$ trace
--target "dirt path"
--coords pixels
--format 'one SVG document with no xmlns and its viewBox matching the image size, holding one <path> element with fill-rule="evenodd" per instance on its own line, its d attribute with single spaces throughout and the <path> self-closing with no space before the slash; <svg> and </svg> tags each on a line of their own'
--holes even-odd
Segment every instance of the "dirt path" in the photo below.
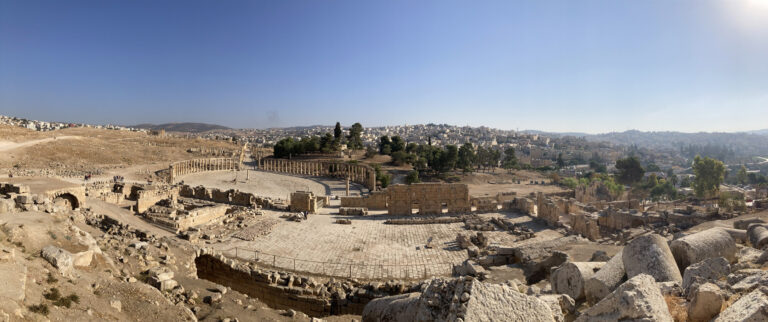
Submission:
<svg viewBox="0 0 768 322">
<path fill-rule="evenodd" d="M 80 136 L 62 136 L 54 138 L 47 138 L 43 139 L 33 140 L 22 142 L 0 141 L 0 151 L 8 151 L 20 148 L 48 142 L 56 140 L 65 139 L 80 139 Z"/>
<path fill-rule="evenodd" d="M 174 234 L 150 224 L 133 214 L 133 212 L 127 209 L 93 198 L 87 198 L 87 204 L 96 214 L 105 214 L 124 224 L 128 224 L 139 229 L 151 232 L 159 237 L 166 236 L 174 236 Z"/>
</svg>

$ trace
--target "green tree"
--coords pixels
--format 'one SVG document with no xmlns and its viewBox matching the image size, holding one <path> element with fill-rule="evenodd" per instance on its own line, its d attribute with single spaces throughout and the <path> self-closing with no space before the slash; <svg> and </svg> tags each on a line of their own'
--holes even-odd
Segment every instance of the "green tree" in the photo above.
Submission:
<svg viewBox="0 0 768 322">
<path fill-rule="evenodd" d="M 392 151 L 391 147 L 391 143 L 392 143 L 389 137 L 390 136 L 385 135 L 380 138 L 379 149 L 379 153 L 383 155 L 390 155 Z"/>
<path fill-rule="evenodd" d="M 362 140 L 361 136 L 363 131 L 363 126 L 359 123 L 354 123 L 350 129 L 348 139 L 349 140 L 348 144 L 348 148 L 354 150 L 358 150 L 363 148 Z"/>
<path fill-rule="evenodd" d="M 339 122 L 337 122 L 335 126 L 333 136 L 334 134 L 334 139 L 338 142 L 341 138 L 343 132 L 341 126 Z"/>
<path fill-rule="evenodd" d="M 452 170 L 456 167 L 456 163 L 458 159 L 458 148 L 454 145 L 447 145 L 440 155 L 438 159 L 437 172 L 446 172 Z"/>
<path fill-rule="evenodd" d="M 668 169 L 666 173 L 667 175 L 667 180 L 674 186 L 678 184 L 678 177 L 674 174 L 674 170 L 672 169 Z"/>
<path fill-rule="evenodd" d="M 510 171 L 517 166 L 517 162 L 518 162 L 515 154 L 515 150 L 513 147 L 509 147 L 504 150 L 504 157 L 502 163 L 502 167 L 507 170 Z"/>
<path fill-rule="evenodd" d="M 737 180 L 739 184 L 746 184 L 748 179 L 746 166 L 742 165 L 737 174 Z"/>
<path fill-rule="evenodd" d="M 457 168 L 461 169 L 465 172 L 470 172 L 474 171 L 474 165 L 476 161 L 476 157 L 473 145 L 470 143 L 465 143 L 459 148 L 458 153 L 458 159 L 456 165 Z"/>
<path fill-rule="evenodd" d="M 694 160 L 693 167 L 695 178 L 694 177 L 693 188 L 696 196 L 700 198 L 709 198 L 714 196 L 719 190 L 719 185 L 723 182 L 725 173 L 725 166 L 721 161 L 707 157 L 703 158 L 697 155 Z"/>
<path fill-rule="evenodd" d="M 556 160 L 557 166 L 559 168 L 563 168 L 565 165 L 565 163 L 563 159 L 563 154 L 561 153 L 559 153 Z"/>
<path fill-rule="evenodd" d="M 419 175 L 418 171 L 413 170 L 408 173 L 405 179 L 406 183 L 410 185 L 411 184 L 415 183 L 419 183 L 420 181 Z"/>
<path fill-rule="evenodd" d="M 626 158 L 617 160 L 616 164 L 617 174 L 617 181 L 622 184 L 631 185 L 638 182 L 643 178 L 645 171 L 636 157 L 630 157 Z"/>
<path fill-rule="evenodd" d="M 394 152 L 403 151 L 405 150 L 405 141 L 399 136 L 393 136 L 391 142 L 391 150 L 394 154 Z"/>
</svg>

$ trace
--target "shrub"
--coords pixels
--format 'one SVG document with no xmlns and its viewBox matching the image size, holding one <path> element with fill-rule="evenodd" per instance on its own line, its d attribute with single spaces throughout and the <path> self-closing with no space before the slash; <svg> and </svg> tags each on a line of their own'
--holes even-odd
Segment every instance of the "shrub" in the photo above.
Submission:
<svg viewBox="0 0 768 322">
<path fill-rule="evenodd" d="M 36 305 L 32 305 L 27 308 L 31 311 L 31 312 L 40 314 L 46 316 L 49 314 L 49 310 L 46 304 L 38 304 Z"/>
</svg>

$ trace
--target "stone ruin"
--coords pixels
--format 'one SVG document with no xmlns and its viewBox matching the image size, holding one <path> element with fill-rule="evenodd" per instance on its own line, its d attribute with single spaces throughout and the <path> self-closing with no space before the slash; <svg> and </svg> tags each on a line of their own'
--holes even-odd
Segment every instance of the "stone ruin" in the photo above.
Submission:
<svg viewBox="0 0 768 322">
<path fill-rule="evenodd" d="M 376 173 L 373 167 L 366 165 L 335 162 L 309 161 L 304 161 L 269 158 L 259 159 L 259 170 L 291 174 L 314 176 L 330 177 L 347 178 L 351 181 L 363 185 L 371 191 L 376 191 Z"/>
<path fill-rule="evenodd" d="M 142 215 L 147 221 L 157 226 L 172 232 L 186 231 L 194 227 L 198 227 L 219 221 L 232 211 L 228 205 L 194 199 L 182 198 L 180 199 L 174 198 L 165 199 L 143 212 Z"/>
<path fill-rule="evenodd" d="M 367 196 L 341 197 L 341 207 L 353 207 L 366 208 L 372 210 L 388 210 L 388 215 L 411 215 L 416 208 L 419 215 L 439 215 L 444 212 L 451 213 L 469 213 L 471 209 L 468 186 L 464 184 L 426 183 L 418 183 L 410 185 L 391 185 L 384 191 L 374 192 Z"/>
<path fill-rule="evenodd" d="M 211 171 L 224 171 L 239 170 L 242 161 L 235 158 L 210 158 L 208 159 L 197 159 L 181 161 L 172 163 L 167 170 L 168 176 L 168 183 L 173 184 L 179 177 L 187 174 Z"/>
<path fill-rule="evenodd" d="M 81 186 L 71 185 L 61 188 L 44 188 L 39 185 L 31 187 L 25 184 L 11 183 L 0 183 L 0 213 L 26 211 L 44 211 L 50 213 L 66 210 L 74 210 L 85 206 L 85 188 Z"/>
<path fill-rule="evenodd" d="M 321 208 L 325 207 L 329 202 L 329 196 L 315 196 L 313 192 L 303 191 L 299 191 L 291 193 L 290 198 L 290 210 L 300 212 L 315 213 Z"/>
</svg>

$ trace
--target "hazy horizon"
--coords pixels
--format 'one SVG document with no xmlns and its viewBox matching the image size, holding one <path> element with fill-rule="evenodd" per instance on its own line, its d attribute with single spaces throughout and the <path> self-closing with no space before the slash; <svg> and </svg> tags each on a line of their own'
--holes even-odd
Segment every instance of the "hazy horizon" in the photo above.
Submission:
<svg viewBox="0 0 768 322">
<path fill-rule="evenodd" d="M 101 124 L 196 122 L 218 124 L 235 128 L 261 128 L 361 122 L 365 127 L 426 123 L 480 126 L 510 130 L 599 133 L 628 131 L 742 132 L 766 129 L 768 113 L 768 0 L 718 1 L 546 1 L 533 3 L 440 1 L 409 2 L 307 1 L 281 2 L 241 1 L 141 1 L 121 2 L 89 1 L 0 1 L 0 114 L 40 120 Z"/>
</svg>

